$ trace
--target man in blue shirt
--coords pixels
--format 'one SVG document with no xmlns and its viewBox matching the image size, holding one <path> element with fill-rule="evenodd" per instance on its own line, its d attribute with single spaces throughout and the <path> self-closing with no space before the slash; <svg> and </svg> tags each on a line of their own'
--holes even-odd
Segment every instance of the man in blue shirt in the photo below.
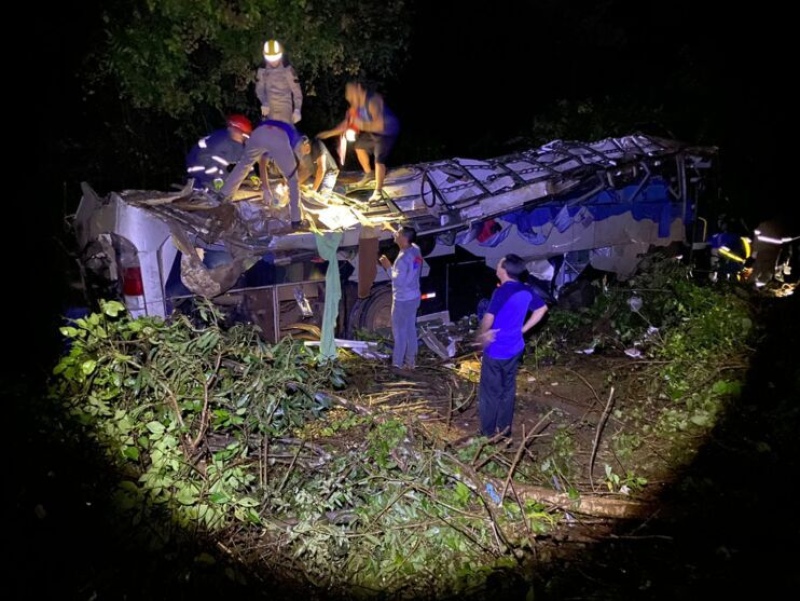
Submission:
<svg viewBox="0 0 800 601">
<path fill-rule="evenodd" d="M 532 288 L 522 282 L 527 274 L 524 259 L 514 254 L 509 254 L 499 261 L 495 272 L 501 284 L 493 293 L 488 308 L 481 321 L 478 338 L 483 350 L 479 389 L 479 414 L 482 436 L 493 437 L 501 433 L 507 437 L 511 435 L 516 393 L 516 377 L 525 347 L 523 335 L 541 321 L 548 309 L 545 303 Z"/>
<path fill-rule="evenodd" d="M 303 220 L 300 203 L 298 171 L 298 157 L 302 152 L 302 147 L 305 137 L 292 125 L 281 121 L 268 119 L 261 122 L 252 132 L 245 144 L 243 155 L 219 191 L 219 196 L 224 200 L 232 200 L 255 163 L 259 165 L 264 193 L 264 200 L 271 202 L 274 197 L 270 188 L 266 162 L 271 159 L 280 171 L 288 186 L 291 227 L 293 231 L 308 230 L 309 226 L 307 220 Z"/>
</svg>

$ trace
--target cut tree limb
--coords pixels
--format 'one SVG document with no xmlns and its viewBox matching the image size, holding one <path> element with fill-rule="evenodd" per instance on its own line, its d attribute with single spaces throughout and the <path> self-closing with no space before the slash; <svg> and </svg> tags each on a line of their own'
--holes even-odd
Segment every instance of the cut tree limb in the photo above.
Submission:
<svg viewBox="0 0 800 601">
<path fill-rule="evenodd" d="M 576 499 L 571 498 L 568 493 L 562 493 L 542 487 L 528 485 L 515 481 L 513 485 L 516 493 L 521 500 L 534 502 L 555 507 L 567 511 L 595 517 L 630 519 L 646 517 L 652 513 L 654 509 L 651 504 L 613 497 L 608 497 L 592 495 L 582 495 Z M 485 482 L 491 482 L 498 490 L 502 489 L 505 482 L 488 477 Z"/>
</svg>

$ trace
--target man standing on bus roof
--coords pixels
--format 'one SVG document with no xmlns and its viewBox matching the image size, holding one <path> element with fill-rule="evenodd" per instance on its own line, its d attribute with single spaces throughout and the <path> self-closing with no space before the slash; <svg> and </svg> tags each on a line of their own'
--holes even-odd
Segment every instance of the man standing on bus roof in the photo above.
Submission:
<svg viewBox="0 0 800 601">
<path fill-rule="evenodd" d="M 282 121 L 289 124 L 295 124 L 301 120 L 302 114 L 303 95 L 298 76 L 295 70 L 285 57 L 283 45 L 276 40 L 272 39 L 264 43 L 263 54 L 265 62 L 264 66 L 257 69 L 255 91 L 261 105 L 261 117 Z"/>
</svg>

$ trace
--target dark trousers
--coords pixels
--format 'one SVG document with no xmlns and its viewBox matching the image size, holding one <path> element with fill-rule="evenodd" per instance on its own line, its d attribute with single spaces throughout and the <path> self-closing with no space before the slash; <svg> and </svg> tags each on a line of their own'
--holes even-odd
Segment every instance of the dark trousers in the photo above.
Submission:
<svg viewBox="0 0 800 601">
<path fill-rule="evenodd" d="M 510 436 L 513 419 L 516 393 L 516 377 L 523 353 L 509 359 L 494 359 L 484 354 L 482 358 L 479 389 L 479 403 L 478 408 L 482 434 L 489 437 L 502 433 Z"/>
</svg>

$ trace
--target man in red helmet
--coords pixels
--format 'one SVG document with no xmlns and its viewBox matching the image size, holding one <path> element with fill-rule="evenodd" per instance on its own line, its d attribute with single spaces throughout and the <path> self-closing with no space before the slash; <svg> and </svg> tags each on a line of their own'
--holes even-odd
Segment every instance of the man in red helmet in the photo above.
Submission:
<svg viewBox="0 0 800 601">
<path fill-rule="evenodd" d="M 187 155 L 186 164 L 188 176 L 194 180 L 193 188 L 200 190 L 204 189 L 208 190 L 221 188 L 228 174 L 234 165 L 240 161 L 243 155 L 245 143 L 253 129 L 252 124 L 248 118 L 240 114 L 234 114 L 227 117 L 226 127 L 215 131 L 199 140 Z"/>
</svg>

